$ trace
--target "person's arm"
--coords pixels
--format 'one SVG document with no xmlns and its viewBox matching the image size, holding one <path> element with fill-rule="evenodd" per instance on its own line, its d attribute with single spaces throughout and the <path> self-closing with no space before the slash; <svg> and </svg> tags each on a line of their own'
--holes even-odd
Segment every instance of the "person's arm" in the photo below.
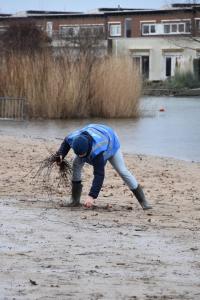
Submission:
<svg viewBox="0 0 200 300">
<path fill-rule="evenodd" d="M 88 195 L 94 199 L 96 199 L 98 196 L 103 184 L 105 173 L 105 165 L 104 160 L 103 153 L 100 153 L 99 155 L 94 158 L 93 163 L 93 170 L 94 178 L 92 184 L 92 186 Z"/>
<path fill-rule="evenodd" d="M 62 159 L 64 159 L 64 158 L 68 153 L 71 147 L 70 146 L 67 140 L 67 136 L 63 141 L 61 145 L 60 146 L 59 150 L 57 152 Z"/>
</svg>

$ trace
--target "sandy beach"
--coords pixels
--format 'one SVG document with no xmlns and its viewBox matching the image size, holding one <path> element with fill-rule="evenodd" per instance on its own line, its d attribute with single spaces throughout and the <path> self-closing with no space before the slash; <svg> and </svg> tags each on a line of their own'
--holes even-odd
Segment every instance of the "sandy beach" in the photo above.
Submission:
<svg viewBox="0 0 200 300">
<path fill-rule="evenodd" d="M 106 176 L 103 188 L 96 203 L 97 207 L 92 210 L 87 210 L 82 207 L 78 208 L 71 208 L 63 207 L 64 203 L 69 200 L 69 191 L 62 187 L 58 187 L 56 173 L 50 183 L 51 191 L 45 185 L 42 178 L 33 178 L 39 166 L 39 162 L 48 156 L 50 152 L 55 152 L 59 146 L 60 141 L 39 139 L 23 138 L 1 135 L 0 140 L 0 241 L 1 268 L 0 279 L 0 299 L 92 299 L 200 299 L 200 167 L 200 163 L 182 161 L 174 159 L 140 155 L 125 155 L 126 163 L 144 189 L 147 197 L 153 206 L 153 210 L 143 212 L 132 194 L 109 164 L 106 168 Z M 84 169 L 83 183 L 84 187 L 82 201 L 87 194 L 92 180 L 92 169 L 88 164 Z"/>
</svg>

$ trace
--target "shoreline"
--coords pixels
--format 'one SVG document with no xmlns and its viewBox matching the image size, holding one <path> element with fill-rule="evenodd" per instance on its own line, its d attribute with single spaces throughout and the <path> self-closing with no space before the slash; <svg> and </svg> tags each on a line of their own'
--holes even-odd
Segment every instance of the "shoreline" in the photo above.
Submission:
<svg viewBox="0 0 200 300">
<path fill-rule="evenodd" d="M 186 162 L 196 163 L 200 163 L 200 160 L 191 159 L 187 158 L 183 158 L 174 156 L 167 156 L 156 154 L 135 153 L 132 153 L 125 151 L 122 150 L 123 154 L 129 156 L 133 155 L 134 156 L 141 156 L 153 158 L 169 159 Z M 60 144 L 63 140 L 63 138 L 57 138 L 51 137 L 47 138 L 30 136 L 26 135 L 22 136 L 20 135 L 16 137 L 16 138 L 21 140 L 26 139 L 24 140 L 29 139 L 33 141 L 39 141 L 51 144 L 53 143 L 58 146 L 60 145 Z M 1 141 L 1 137 L 10 138 L 15 138 L 12 133 L 9 134 L 3 133 L 0 132 L 0 139 Z"/>
<path fill-rule="evenodd" d="M 4 135 L 0 135 L 0 140 L 1 144 L 0 155 L 1 169 L 0 173 L 2 177 L 2 187 L 3 189 L 4 180 L 6 181 L 8 177 L 19 180 L 18 176 L 21 174 L 22 178 L 27 176 L 30 172 L 30 170 L 38 168 L 38 164 L 51 153 L 56 152 L 61 142 L 60 140 L 39 138 L 25 137 L 16 137 Z M 146 168 L 150 172 L 162 167 L 165 165 L 173 166 L 173 172 L 176 172 L 176 166 L 180 166 L 182 168 L 200 168 L 200 162 L 174 158 L 175 157 L 168 157 L 140 154 L 134 154 L 124 153 L 125 160 L 128 167 L 132 170 L 136 177 L 141 177 L 143 182 L 143 172 Z M 87 179 L 92 176 L 92 167 L 85 163 L 85 174 Z M 108 162 L 105 169 L 108 169 L 109 175 L 115 173 Z M 20 186 L 20 182 L 18 182 L 19 188 L 25 190 L 23 187 L 23 179 Z M 69 158 L 72 162 L 73 156 L 72 151 L 70 151 Z M 40 192 L 43 193 L 42 186 L 40 186 Z M 32 179 L 27 177 L 29 184 Z M 116 181 L 122 181 L 119 177 Z M 5 158 L 5 152 L 6 154 L 6 161 Z M 12 167 L 9 167 L 11 163 Z M 26 187 L 28 191 L 30 190 Z"/>
<path fill-rule="evenodd" d="M 142 92 L 142 95 L 145 96 L 155 96 L 160 97 L 164 96 L 175 97 L 199 97 L 200 95 L 200 88 L 190 89 L 186 88 L 180 89 L 176 89 L 160 88 L 144 88 Z"/>
</svg>

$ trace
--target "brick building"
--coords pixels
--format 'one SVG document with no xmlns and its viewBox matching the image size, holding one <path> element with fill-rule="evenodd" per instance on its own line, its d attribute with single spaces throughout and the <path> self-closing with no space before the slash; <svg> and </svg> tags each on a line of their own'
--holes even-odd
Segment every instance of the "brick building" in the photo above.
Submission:
<svg viewBox="0 0 200 300">
<path fill-rule="evenodd" d="M 116 8 L 101 8 L 87 13 L 73 12 L 28 11 L 24 13 L 18 13 L 14 15 L 0 15 L 0 33 L 7 29 L 11 22 L 22 22 L 25 20 L 32 20 L 51 37 L 53 47 L 64 47 L 68 36 L 75 36 L 82 32 L 88 30 L 94 35 L 101 33 L 104 37 L 107 47 L 113 55 L 130 55 L 136 63 L 141 72 L 146 79 L 153 80 L 162 80 L 174 75 L 175 69 L 186 70 L 193 70 L 193 61 L 200 57 L 200 5 L 186 4 L 180 4 L 176 3 L 169 7 L 157 10 L 153 9 L 124 9 L 120 7 Z"/>
</svg>

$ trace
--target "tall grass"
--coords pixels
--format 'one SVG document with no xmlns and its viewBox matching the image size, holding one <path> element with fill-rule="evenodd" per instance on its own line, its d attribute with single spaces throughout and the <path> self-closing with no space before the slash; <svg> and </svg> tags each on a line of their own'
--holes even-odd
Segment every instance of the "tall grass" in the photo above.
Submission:
<svg viewBox="0 0 200 300">
<path fill-rule="evenodd" d="M 19 97 L 25 97 L 28 102 L 28 115 L 32 118 L 60 118 L 83 117 L 130 117 L 138 115 L 138 108 L 141 85 L 141 81 L 139 75 L 130 58 L 120 58 L 110 57 L 93 60 L 88 60 L 88 56 L 81 56 L 75 61 L 66 56 L 55 58 L 51 54 L 44 52 L 33 56 L 14 54 L 1 58 L 0 69 L 0 96 Z"/>
</svg>

